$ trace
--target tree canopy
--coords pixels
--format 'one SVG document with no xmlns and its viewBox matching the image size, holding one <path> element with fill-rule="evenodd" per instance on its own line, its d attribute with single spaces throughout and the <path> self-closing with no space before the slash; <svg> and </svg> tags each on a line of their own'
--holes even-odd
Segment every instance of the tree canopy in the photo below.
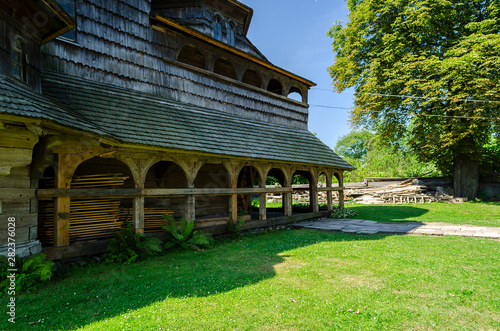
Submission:
<svg viewBox="0 0 500 331">
<path fill-rule="evenodd" d="M 484 154 L 484 148 L 493 137 L 499 135 L 500 107 L 500 6 L 499 0 L 476 0 L 460 1 L 438 0 L 348 0 L 349 22 L 344 25 L 337 21 L 329 32 L 335 54 L 335 60 L 329 71 L 337 91 L 355 87 L 355 105 L 351 115 L 352 124 L 375 130 L 386 143 L 398 148 L 403 137 L 409 136 L 408 144 L 421 161 L 433 161 L 442 171 L 454 174 L 456 195 L 473 197 L 477 194 L 479 162 Z"/>
<path fill-rule="evenodd" d="M 334 149 L 335 152 L 356 168 L 356 170 L 344 173 L 344 182 L 361 182 L 367 177 L 414 177 L 425 174 L 438 175 L 440 174 L 432 163 L 424 162 L 419 162 L 413 153 L 409 150 L 407 145 L 403 143 L 400 149 L 395 152 L 382 143 L 378 135 L 365 130 L 355 130 L 339 138 Z"/>
</svg>

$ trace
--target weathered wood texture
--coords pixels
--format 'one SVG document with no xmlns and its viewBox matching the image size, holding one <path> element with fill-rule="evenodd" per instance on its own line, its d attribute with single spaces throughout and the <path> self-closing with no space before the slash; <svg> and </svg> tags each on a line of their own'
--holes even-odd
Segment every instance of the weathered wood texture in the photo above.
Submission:
<svg viewBox="0 0 500 331">
<path fill-rule="evenodd" d="M 302 128 L 307 128 L 308 109 L 306 105 L 259 89 L 249 87 L 234 80 L 228 80 L 219 75 L 187 69 L 185 65 L 176 65 L 176 56 L 185 43 L 195 44 L 214 61 L 221 56 L 226 57 L 234 63 L 236 71 L 249 67 L 255 70 L 269 71 L 217 48 L 189 39 L 183 40 L 181 35 L 169 35 L 152 29 L 149 20 L 150 6 L 149 1 L 138 0 L 132 1 L 105 0 L 97 1 L 84 0 L 76 2 L 77 21 L 77 43 L 69 43 L 58 39 L 43 46 L 43 67 L 83 78 L 166 96 L 183 102 L 263 121 Z M 263 76 L 280 78 L 284 85 L 292 85 L 292 81 L 283 75 L 266 71 Z"/>
<path fill-rule="evenodd" d="M 0 20 L 0 74 L 2 75 L 11 76 L 11 47 L 13 39 L 17 36 L 21 36 L 25 43 L 25 57 L 27 54 L 26 65 L 26 78 L 25 82 L 34 92 L 41 92 L 41 55 L 39 42 L 35 41 L 28 36 L 5 21 Z"/>
</svg>

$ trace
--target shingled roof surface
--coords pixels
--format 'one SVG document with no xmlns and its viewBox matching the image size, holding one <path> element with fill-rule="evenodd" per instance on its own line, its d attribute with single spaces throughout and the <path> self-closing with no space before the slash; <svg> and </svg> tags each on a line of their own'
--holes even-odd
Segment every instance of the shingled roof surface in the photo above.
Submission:
<svg viewBox="0 0 500 331">
<path fill-rule="evenodd" d="M 40 95 L 29 90 L 25 87 L 14 82 L 8 78 L 0 76 L 0 113 L 4 113 L 32 118 L 49 120 L 59 124 L 103 135 L 107 133 L 102 131 L 96 126 L 74 112 L 62 109 L 47 99 Z"/>
<path fill-rule="evenodd" d="M 243 157 L 331 166 L 347 169 L 354 168 L 338 156 L 309 131 L 252 120 L 171 100 L 145 93 L 97 83 L 48 71 L 44 72 L 42 84 L 43 95 L 59 107 L 51 107 L 44 98 L 27 95 L 19 97 L 23 102 L 32 103 L 34 108 L 41 100 L 38 110 L 26 111 L 20 115 L 49 118 L 63 124 L 117 139 L 121 142 L 206 153 Z"/>
</svg>

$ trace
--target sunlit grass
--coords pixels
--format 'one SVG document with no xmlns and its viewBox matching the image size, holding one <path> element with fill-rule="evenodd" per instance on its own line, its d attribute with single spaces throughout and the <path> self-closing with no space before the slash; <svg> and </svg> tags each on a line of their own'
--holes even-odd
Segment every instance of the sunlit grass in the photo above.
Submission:
<svg viewBox="0 0 500 331">
<path fill-rule="evenodd" d="M 500 226 L 500 203 L 496 202 L 475 202 L 459 203 L 455 204 L 434 202 L 429 204 L 388 205 L 374 205 L 346 204 L 346 207 L 354 209 L 358 212 L 356 218 L 383 222 L 394 221 L 440 222 L 459 224 L 468 224 L 482 226 Z"/>
<path fill-rule="evenodd" d="M 491 240 L 474 238 L 422 236 L 366 236 L 305 230 L 285 230 L 219 243 L 215 248 L 202 252 L 173 252 L 158 258 L 130 265 L 98 265 L 75 270 L 71 276 L 49 285 L 38 293 L 17 296 L 18 313 L 15 329 L 3 318 L 0 322 L 0 329 L 19 330 L 49 330 L 82 328 L 88 330 L 240 330 L 431 329 L 500 329 L 500 263 L 500 242 Z"/>
</svg>

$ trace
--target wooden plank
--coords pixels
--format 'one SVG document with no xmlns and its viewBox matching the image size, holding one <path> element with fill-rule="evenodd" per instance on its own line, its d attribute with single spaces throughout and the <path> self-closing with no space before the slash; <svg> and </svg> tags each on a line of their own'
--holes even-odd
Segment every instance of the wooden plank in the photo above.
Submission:
<svg viewBox="0 0 500 331">
<path fill-rule="evenodd" d="M 12 167 L 22 167 L 26 166 L 30 164 L 32 160 L 32 149 L 14 148 L 10 148 L 0 147 L 0 175 L 9 175 Z"/>
<path fill-rule="evenodd" d="M 4 224 L 6 226 L 8 218 L 13 217 L 15 217 L 16 227 L 29 226 L 36 226 L 38 223 L 38 214 L 36 213 L 29 213 L 25 214 L 16 214 L 14 215 L 10 214 L 6 214 L 0 215 L 0 224 Z"/>
<path fill-rule="evenodd" d="M 35 198 L 36 196 L 36 191 L 33 189 L 11 188 L 0 188 L 0 199 L 4 200 L 13 199 L 28 199 Z"/>
</svg>

